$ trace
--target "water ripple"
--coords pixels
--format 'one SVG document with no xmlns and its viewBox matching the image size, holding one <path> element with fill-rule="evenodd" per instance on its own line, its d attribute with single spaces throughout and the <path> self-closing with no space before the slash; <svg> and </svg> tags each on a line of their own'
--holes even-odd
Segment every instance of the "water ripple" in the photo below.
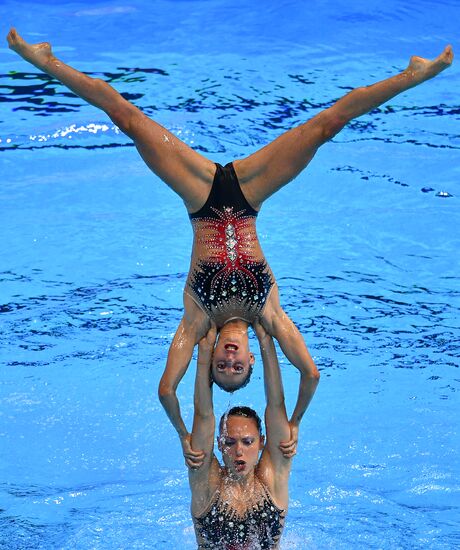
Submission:
<svg viewBox="0 0 460 550">
<path fill-rule="evenodd" d="M 303 74 L 289 73 L 275 84 L 268 79 L 261 83 L 248 66 L 245 73 L 218 74 L 219 78 L 210 78 L 197 75 L 197 87 L 183 86 L 179 95 L 170 94 L 173 84 L 168 87 L 168 101 L 158 104 L 158 94 L 152 94 L 151 89 L 165 86 L 161 79 L 174 81 L 175 76 L 171 69 L 130 67 L 117 67 L 114 71 L 86 73 L 96 78 L 101 78 L 119 87 L 123 96 L 136 104 L 148 115 L 156 118 L 160 111 L 168 127 L 187 143 L 209 154 L 225 151 L 225 142 L 253 145 L 265 144 L 282 132 L 306 120 L 321 110 L 331 106 L 343 91 L 349 91 L 351 87 L 336 84 L 336 90 L 321 91 L 318 74 L 314 70 Z M 48 76 L 40 73 L 11 72 L 0 76 L 0 150 L 26 149 L 33 150 L 44 147 L 93 149 L 131 145 L 131 141 L 112 124 L 93 119 L 88 105 Z M 389 105 L 374 110 L 370 117 L 350 122 L 345 135 L 340 137 L 341 142 L 368 140 L 456 150 L 460 148 L 458 134 L 436 132 L 423 129 L 424 139 L 411 137 L 412 131 L 405 131 L 406 138 L 392 128 L 392 119 L 404 120 L 408 116 L 411 122 L 443 117 L 456 118 L 460 112 L 459 105 L 433 104 L 405 107 Z M 18 131 L 14 133 L 5 129 L 1 114 L 13 111 Z M 243 113 L 248 130 L 240 136 L 239 123 L 233 124 Z M 174 121 L 176 114 L 182 117 L 184 123 L 178 126 Z M 336 95 L 334 100 L 321 99 L 325 93 Z M 187 136 L 187 132 L 200 136 L 199 141 Z M 31 133 L 20 132 L 33 127 L 38 129 Z M 58 123 L 63 118 L 68 121 L 64 126 Z M 68 122 L 69 117 L 82 122 Z M 47 127 L 43 130 L 45 119 Z"/>
<path fill-rule="evenodd" d="M 456 338 L 455 319 L 459 312 L 456 306 L 460 293 L 453 289 L 447 292 L 435 289 L 388 285 L 382 277 L 345 270 L 341 275 L 327 276 L 324 280 L 298 286 L 298 281 L 280 278 L 281 294 L 288 297 L 285 307 L 304 333 L 314 333 L 314 349 L 323 356 L 320 366 L 323 370 L 352 368 L 352 363 L 346 356 L 361 356 L 369 352 L 382 354 L 393 368 L 424 369 L 441 361 L 445 366 L 458 367 L 457 359 L 460 354 L 460 343 Z M 163 297 L 168 287 L 179 293 L 186 278 L 186 273 L 112 280 L 90 287 L 74 287 L 68 282 L 48 281 L 49 293 L 25 297 L 16 294 L 16 299 L 2 305 L 2 343 L 11 350 L 10 366 L 36 366 L 78 358 L 84 360 L 95 359 L 108 354 L 126 354 L 141 351 L 143 345 L 155 343 L 164 349 L 181 317 L 181 307 L 171 307 Z M 375 286 L 380 292 L 352 292 L 355 285 Z M 110 343 L 101 348 L 98 333 L 107 333 Z M 27 280 L 27 277 L 8 272 L 6 279 Z M 455 381 L 447 391 L 459 389 Z M 146 291 L 151 298 L 145 302 Z M 295 296 L 295 300 L 290 302 L 289 296 Z"/>
</svg>

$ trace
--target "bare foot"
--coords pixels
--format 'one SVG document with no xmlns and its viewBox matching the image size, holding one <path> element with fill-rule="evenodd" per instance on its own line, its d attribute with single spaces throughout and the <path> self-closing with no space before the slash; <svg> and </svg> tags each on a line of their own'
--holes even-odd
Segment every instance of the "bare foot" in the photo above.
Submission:
<svg viewBox="0 0 460 550">
<path fill-rule="evenodd" d="M 452 48 L 449 44 L 438 57 L 432 61 L 418 56 L 412 56 L 408 67 L 405 72 L 416 79 L 418 83 L 432 78 L 450 66 L 453 59 L 453 53 Z"/>
<path fill-rule="evenodd" d="M 7 37 L 9 48 L 19 54 L 22 58 L 38 67 L 44 67 L 47 63 L 53 59 L 50 44 L 46 42 L 35 44 L 30 44 L 24 41 L 13 27 L 8 34 Z"/>
</svg>

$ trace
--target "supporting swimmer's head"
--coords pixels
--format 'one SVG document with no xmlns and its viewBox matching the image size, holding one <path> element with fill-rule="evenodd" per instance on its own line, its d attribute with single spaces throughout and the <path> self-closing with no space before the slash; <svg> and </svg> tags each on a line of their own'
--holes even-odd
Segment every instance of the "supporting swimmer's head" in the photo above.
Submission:
<svg viewBox="0 0 460 550">
<path fill-rule="evenodd" d="M 211 368 L 211 379 L 222 389 L 228 392 L 232 392 L 243 387 L 248 384 L 251 376 L 255 359 L 254 355 L 250 352 L 247 331 L 247 323 L 242 328 L 241 321 L 237 320 L 226 324 L 220 331 L 214 350 Z"/>
<path fill-rule="evenodd" d="M 228 418 L 232 416 L 238 416 L 253 419 L 260 436 L 263 436 L 262 429 L 262 423 L 261 419 L 255 410 L 247 406 L 243 406 L 235 406 L 226 411 L 221 417 L 219 423 L 219 437 L 220 437 L 227 432 L 227 426 Z"/>
<path fill-rule="evenodd" d="M 225 413 L 220 420 L 219 427 L 218 445 L 219 449 L 222 453 L 222 457 L 228 474 L 234 478 L 240 478 L 245 477 L 255 469 L 259 459 L 259 453 L 263 449 L 265 441 L 262 432 L 260 418 L 254 410 L 248 407 L 242 406 L 236 406 Z"/>
</svg>

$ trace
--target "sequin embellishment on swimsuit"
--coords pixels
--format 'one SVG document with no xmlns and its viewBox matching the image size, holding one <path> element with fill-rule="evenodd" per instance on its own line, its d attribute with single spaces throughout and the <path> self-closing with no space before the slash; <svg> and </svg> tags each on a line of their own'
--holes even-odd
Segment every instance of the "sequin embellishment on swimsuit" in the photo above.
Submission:
<svg viewBox="0 0 460 550">
<path fill-rule="evenodd" d="M 266 262 L 255 257 L 254 252 L 257 239 L 254 223 L 257 213 L 247 202 L 241 190 L 232 166 L 228 165 L 224 168 L 218 165 L 216 176 L 208 201 L 200 211 L 190 216 L 194 227 L 197 243 L 205 246 L 207 256 L 198 260 L 191 272 L 188 282 L 188 291 L 192 296 L 220 327 L 230 318 L 238 317 L 253 322 L 262 311 L 269 293 L 273 285 L 273 279 Z"/>
<path fill-rule="evenodd" d="M 274 504 L 268 492 L 265 488 L 263 499 L 256 505 L 251 508 L 241 517 L 224 502 L 223 503 L 219 492 L 210 510 L 203 516 L 199 518 L 194 518 L 196 532 L 201 540 L 199 550 L 253 550 L 257 549 L 266 550 L 276 548 L 282 531 L 285 512 Z"/>
</svg>

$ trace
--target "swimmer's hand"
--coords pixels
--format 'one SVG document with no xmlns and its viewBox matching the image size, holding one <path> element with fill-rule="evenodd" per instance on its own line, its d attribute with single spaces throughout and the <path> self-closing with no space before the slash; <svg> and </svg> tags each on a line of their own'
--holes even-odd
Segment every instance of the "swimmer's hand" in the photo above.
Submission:
<svg viewBox="0 0 460 550">
<path fill-rule="evenodd" d="M 266 343 L 268 338 L 271 338 L 259 321 L 260 320 L 256 319 L 253 324 L 252 326 L 260 344 L 263 348 L 264 343 Z"/>
<path fill-rule="evenodd" d="M 279 448 L 283 455 L 285 459 L 290 459 L 296 454 L 297 450 L 298 436 L 299 426 L 293 423 L 294 422 L 289 422 L 290 426 L 291 433 L 291 437 L 289 441 L 281 442 L 280 441 Z"/>
<path fill-rule="evenodd" d="M 203 465 L 204 461 L 205 455 L 204 451 L 196 451 L 192 450 L 191 443 L 191 434 L 187 433 L 185 436 L 181 437 L 181 442 L 183 453 L 187 467 L 194 470 L 199 469 Z"/>
</svg>

